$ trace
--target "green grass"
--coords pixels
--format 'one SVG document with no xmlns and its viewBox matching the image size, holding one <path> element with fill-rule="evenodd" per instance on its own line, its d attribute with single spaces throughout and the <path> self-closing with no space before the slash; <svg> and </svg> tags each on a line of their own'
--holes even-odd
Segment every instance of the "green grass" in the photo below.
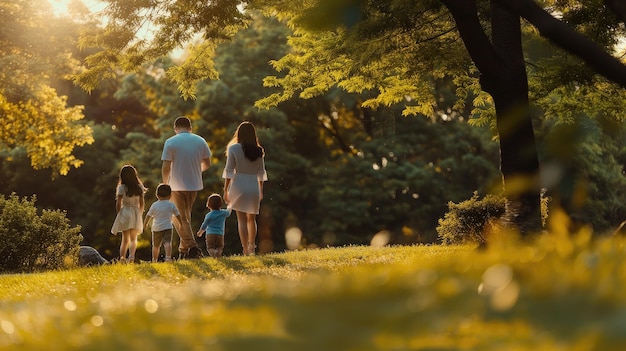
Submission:
<svg viewBox="0 0 626 351">
<path fill-rule="evenodd" d="M 245 257 L 240 256 L 151 264 L 113 265 L 36 274 L 0 276 L 0 349 L 6 350 L 360 350 L 626 350 L 626 240 L 620 237 L 591 240 L 589 233 L 583 232 L 572 236 L 561 234 L 546 235 L 531 243 L 498 239 L 486 250 L 478 250 L 470 246 L 415 246 L 331 248 Z"/>
</svg>

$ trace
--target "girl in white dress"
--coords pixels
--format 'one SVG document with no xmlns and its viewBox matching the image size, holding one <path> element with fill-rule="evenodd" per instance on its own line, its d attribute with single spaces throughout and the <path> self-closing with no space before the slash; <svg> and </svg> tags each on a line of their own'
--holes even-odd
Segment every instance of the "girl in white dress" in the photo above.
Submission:
<svg viewBox="0 0 626 351">
<path fill-rule="evenodd" d="M 122 233 L 122 239 L 120 247 L 120 262 L 124 263 L 128 262 L 133 264 L 137 245 L 137 236 L 143 232 L 143 220 L 142 216 L 144 209 L 144 195 L 147 189 L 143 185 L 137 174 L 136 169 L 130 165 L 125 165 L 120 169 L 119 178 L 116 190 L 116 210 L 117 214 L 110 232 L 115 235 L 120 232 Z M 128 252 L 128 260 L 126 256 Z"/>
<path fill-rule="evenodd" d="M 238 230 L 243 249 L 244 255 L 255 255 L 257 228 L 256 217 L 259 213 L 260 202 L 263 197 L 263 183 L 268 180 L 264 162 L 264 150 L 259 144 L 254 125 L 250 122 L 244 121 L 238 127 L 227 147 L 226 154 L 226 165 L 222 176 L 225 180 L 224 191 L 224 199 L 230 208 L 236 212 L 238 224 Z"/>
</svg>

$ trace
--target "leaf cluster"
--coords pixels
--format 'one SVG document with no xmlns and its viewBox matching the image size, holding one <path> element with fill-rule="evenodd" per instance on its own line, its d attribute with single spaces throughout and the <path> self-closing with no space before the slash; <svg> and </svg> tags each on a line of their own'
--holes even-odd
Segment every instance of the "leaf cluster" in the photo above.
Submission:
<svg viewBox="0 0 626 351">
<path fill-rule="evenodd" d="M 67 174 L 69 170 L 80 166 L 82 162 L 73 155 L 75 147 L 93 143 L 90 127 L 80 122 L 84 118 L 81 106 L 67 107 L 67 97 L 59 95 L 53 85 L 57 82 L 65 78 L 78 68 L 78 62 L 71 52 L 72 35 L 71 28 L 68 23 L 56 18 L 49 19 L 44 1 L 0 1 L 0 13 L 3 23 L 0 39 L 0 115 L 2 122 L 0 129 L 0 151 L 5 155 L 16 148 L 24 148 L 34 169 L 50 168 L 53 176 Z"/>
<path fill-rule="evenodd" d="M 264 107 L 273 106 L 292 97 L 309 98 L 321 95 L 338 86 L 350 93 L 367 93 L 370 97 L 362 102 L 363 106 L 372 109 L 400 104 L 406 107 L 403 113 L 435 116 L 436 102 L 432 80 L 450 76 L 454 77 L 468 61 L 449 17 L 438 2 L 377 2 L 341 1 L 337 2 L 321 1 L 312 3 L 303 9 L 297 8 L 287 2 L 269 2 L 269 6 L 295 30 L 290 40 L 291 52 L 273 63 L 277 71 L 285 73 L 281 76 L 268 76 L 265 81 L 266 86 L 281 87 L 280 92 L 259 101 L 256 106 Z M 329 6 L 335 6 L 347 16 L 354 12 L 360 14 L 357 22 L 348 25 L 332 16 L 322 19 L 314 15 Z"/>
<path fill-rule="evenodd" d="M 97 87 L 101 80 L 115 77 L 120 72 L 136 72 L 144 64 L 166 56 L 174 50 L 179 49 L 198 40 L 205 42 L 193 46 L 181 67 L 172 70 L 171 75 L 174 80 L 179 82 L 180 92 L 186 97 L 195 97 L 195 83 L 206 78 L 217 79 L 217 73 L 212 64 L 213 49 L 217 43 L 227 40 L 240 28 L 245 26 L 249 17 L 239 6 L 241 2 L 233 0 L 222 0 L 205 2 L 189 0 L 177 1 L 160 1 L 150 0 L 129 2 L 124 0 L 109 0 L 108 5 L 99 15 L 106 19 L 104 25 L 83 33 L 79 42 L 80 48 L 99 50 L 86 58 L 87 69 L 73 78 L 76 84 L 89 91 Z"/>
</svg>

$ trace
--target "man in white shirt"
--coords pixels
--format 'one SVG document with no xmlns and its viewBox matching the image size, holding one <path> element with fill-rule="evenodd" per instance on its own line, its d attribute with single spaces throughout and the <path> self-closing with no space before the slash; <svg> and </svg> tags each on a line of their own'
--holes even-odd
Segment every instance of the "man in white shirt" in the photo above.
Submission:
<svg viewBox="0 0 626 351">
<path fill-rule="evenodd" d="M 178 207 L 182 221 L 175 220 L 174 225 L 180 238 L 179 253 L 179 258 L 195 258 L 203 256 L 195 239 L 191 225 L 191 212 L 193 204 L 197 196 L 198 191 L 203 189 L 202 172 L 206 171 L 211 165 L 211 151 L 205 139 L 192 132 L 191 121 L 186 117 L 182 116 L 175 120 L 174 129 L 176 134 L 166 140 L 161 157 L 162 162 L 162 179 L 164 184 L 169 184 L 172 189 L 171 201 Z"/>
</svg>

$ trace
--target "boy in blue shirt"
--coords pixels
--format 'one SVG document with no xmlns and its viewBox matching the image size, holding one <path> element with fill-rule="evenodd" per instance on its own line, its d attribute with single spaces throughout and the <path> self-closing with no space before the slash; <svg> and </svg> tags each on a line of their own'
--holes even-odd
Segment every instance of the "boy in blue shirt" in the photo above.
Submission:
<svg viewBox="0 0 626 351">
<path fill-rule="evenodd" d="M 206 205 L 210 211 L 206 214 L 203 222 L 196 236 L 201 237 L 206 231 L 206 246 L 209 256 L 216 258 L 221 257 L 224 247 L 224 235 L 226 218 L 231 215 L 231 209 L 222 209 L 223 198 L 218 194 L 213 194 L 208 197 Z"/>
</svg>

